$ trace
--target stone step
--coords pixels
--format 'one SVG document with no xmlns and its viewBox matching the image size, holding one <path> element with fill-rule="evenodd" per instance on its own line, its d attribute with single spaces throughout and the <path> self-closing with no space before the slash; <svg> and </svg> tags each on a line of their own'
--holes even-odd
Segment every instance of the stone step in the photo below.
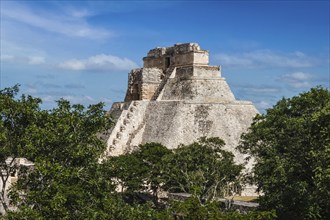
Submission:
<svg viewBox="0 0 330 220">
<path fill-rule="evenodd" d="M 112 141 L 113 145 L 115 145 L 120 141 L 116 138 Z"/>
<path fill-rule="evenodd" d="M 115 149 L 115 146 L 114 145 L 110 145 L 108 149 L 108 152 L 110 152 Z"/>
<path fill-rule="evenodd" d="M 135 112 L 133 111 L 137 108 L 133 106 L 128 110 L 131 112 Z"/>
</svg>

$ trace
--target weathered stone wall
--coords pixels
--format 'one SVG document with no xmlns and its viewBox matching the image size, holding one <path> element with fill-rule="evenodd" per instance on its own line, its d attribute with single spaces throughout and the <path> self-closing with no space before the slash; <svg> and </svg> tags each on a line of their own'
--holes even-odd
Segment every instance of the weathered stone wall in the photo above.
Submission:
<svg viewBox="0 0 330 220">
<path fill-rule="evenodd" d="M 194 53 L 194 59 L 193 64 L 196 65 L 209 65 L 209 55 L 207 51 L 204 51 L 200 52 Z"/>
<path fill-rule="evenodd" d="M 160 83 L 161 83 L 161 79 L 163 74 L 163 71 L 157 68 L 140 68 L 142 69 L 137 69 L 133 70 L 129 73 L 128 84 L 128 88 L 126 94 L 125 101 L 140 100 L 151 100 Z"/>
<path fill-rule="evenodd" d="M 221 76 L 220 70 L 220 66 L 188 66 L 184 67 L 177 67 L 174 76 L 171 78 L 188 79 L 221 79 L 220 74 Z"/>
<path fill-rule="evenodd" d="M 163 74 L 163 72 L 161 69 L 155 68 L 143 68 L 142 74 L 141 91 L 141 100 L 151 100 L 160 83 L 161 83 L 161 79 Z"/>
<path fill-rule="evenodd" d="M 141 96 L 140 100 L 151 100 L 151 99 L 153 96 L 159 85 L 159 83 L 155 84 L 151 84 L 149 83 L 147 84 L 143 83 L 142 86 Z"/>
<path fill-rule="evenodd" d="M 192 43 L 186 44 L 177 44 L 172 47 L 164 48 L 158 48 L 150 50 L 147 56 L 143 58 L 145 68 L 158 68 L 164 70 L 165 72 L 166 68 L 183 66 L 196 65 L 202 65 L 207 66 L 209 63 L 209 58 L 208 51 L 204 50 L 201 50 L 198 44 Z"/>
<path fill-rule="evenodd" d="M 164 84 L 164 86 L 159 93 L 160 94 L 157 98 L 157 100 L 186 100 L 198 102 L 209 102 L 232 101 L 236 100 L 224 78 L 220 77 L 220 66 L 187 66 L 185 67 L 176 67 Z"/>
<path fill-rule="evenodd" d="M 129 104 L 123 110 L 121 116 L 117 119 L 117 123 L 111 137 L 108 141 L 109 147 L 114 149 L 112 154 L 118 155 L 133 149 L 136 145 L 152 142 L 158 142 L 170 148 L 175 148 L 180 144 L 189 144 L 201 137 L 205 136 L 210 137 L 221 137 L 226 143 L 225 149 L 229 150 L 234 153 L 236 162 L 243 163 L 245 156 L 237 152 L 234 148 L 239 144 L 240 136 L 250 125 L 254 116 L 258 113 L 256 109 L 251 102 L 242 101 L 209 103 L 198 103 L 186 101 L 134 101 L 135 104 Z"/>
<path fill-rule="evenodd" d="M 147 57 L 143 57 L 144 63 L 144 68 L 132 70 L 129 74 L 127 94 L 126 93 L 125 101 L 140 100 L 151 100 L 154 96 L 154 95 L 162 81 L 164 81 L 165 75 L 168 70 L 178 67 L 188 67 L 188 69 L 178 68 L 178 76 L 181 77 L 195 76 L 202 77 L 217 77 L 220 75 L 219 71 L 219 67 L 208 67 L 209 62 L 208 51 L 201 50 L 198 44 L 190 43 L 188 44 L 176 44 L 175 46 L 167 48 L 158 48 L 150 50 Z M 161 83 L 165 84 L 166 82 Z"/>
<path fill-rule="evenodd" d="M 193 51 L 185 53 L 176 55 L 175 54 L 172 58 L 171 56 L 171 61 L 172 61 L 170 66 L 177 67 L 181 66 L 198 65 L 208 65 L 209 61 L 208 54 L 206 51 L 200 51 L 196 52 Z"/>
<path fill-rule="evenodd" d="M 128 85 L 126 94 L 125 98 L 125 102 L 133 100 L 140 100 L 141 96 L 141 91 L 142 73 L 143 69 L 142 68 L 140 69 L 135 69 L 130 72 L 128 76 Z"/>
<path fill-rule="evenodd" d="M 166 61 L 164 57 L 146 57 L 143 59 L 144 63 L 144 67 L 147 68 L 158 68 L 164 70 L 162 69 L 166 69 L 165 62 Z"/>
<path fill-rule="evenodd" d="M 251 103 L 242 103 L 238 102 L 228 103 L 193 103 L 178 101 L 162 101 L 160 102 L 150 102 L 146 110 L 149 114 L 145 114 L 145 127 L 144 129 L 141 143 L 155 142 L 159 142 L 170 148 L 175 148 L 180 144 L 189 144 L 203 136 L 214 137 L 220 137 L 226 142 L 226 149 L 232 151 L 235 155 L 236 162 L 244 163 L 244 156 L 238 153 L 235 149 L 240 139 L 240 135 L 249 127 L 252 121 L 252 116 L 256 115 L 257 111 Z"/>
<path fill-rule="evenodd" d="M 143 68 L 143 70 L 141 74 L 141 81 L 144 83 L 160 83 L 163 72 L 161 69 L 157 68 Z"/>
<path fill-rule="evenodd" d="M 225 102 L 230 102 L 236 100 L 228 85 L 224 78 L 208 78 L 204 79 L 195 77 L 197 78 L 193 78 L 183 79 L 177 78 L 169 79 L 163 90 L 162 96 L 157 100 L 181 100 L 198 102 L 203 103 L 213 103 L 222 102 L 227 101 Z"/>
</svg>

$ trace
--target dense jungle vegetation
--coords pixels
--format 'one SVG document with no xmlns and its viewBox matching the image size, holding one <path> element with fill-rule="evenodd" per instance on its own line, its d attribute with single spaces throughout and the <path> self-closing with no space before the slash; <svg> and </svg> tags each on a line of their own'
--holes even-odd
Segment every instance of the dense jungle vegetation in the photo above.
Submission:
<svg viewBox="0 0 330 220">
<path fill-rule="evenodd" d="M 183 145 L 172 151 L 157 142 L 138 146 L 134 151 L 117 157 L 111 157 L 99 163 L 100 156 L 105 149 L 105 143 L 99 137 L 100 133 L 109 129 L 113 124 L 103 108 L 102 103 L 85 107 L 62 99 L 57 102 L 57 107 L 50 110 L 43 110 L 40 106 L 42 100 L 28 95 L 18 96 L 19 86 L 0 90 L 0 174 L 2 182 L 0 195 L 1 205 L 7 213 L 0 218 L 10 219 L 163 219 L 330 219 L 330 92 L 326 89 L 317 87 L 292 98 L 284 98 L 262 115 L 257 115 L 248 131 L 243 135 L 239 150 L 252 156 L 256 162 L 252 173 L 242 175 L 244 164 L 235 164 L 233 154 L 223 149 L 225 143 L 219 138 L 202 138 L 189 145 Z M 240 188 L 247 183 L 256 184 L 263 195 L 258 198 L 259 209 L 243 213 L 227 208 L 217 199 L 232 194 L 234 188 Z M 192 195 L 188 200 L 162 200 L 160 192 L 185 193 Z M 18 171 L 19 175 L 18 181 L 11 188 L 7 201 L 4 186 L 10 175 Z M 23 157 L 34 163 L 33 167 L 15 166 L 14 159 Z M 8 206 L 16 206 L 17 210 L 11 211 Z"/>
</svg>

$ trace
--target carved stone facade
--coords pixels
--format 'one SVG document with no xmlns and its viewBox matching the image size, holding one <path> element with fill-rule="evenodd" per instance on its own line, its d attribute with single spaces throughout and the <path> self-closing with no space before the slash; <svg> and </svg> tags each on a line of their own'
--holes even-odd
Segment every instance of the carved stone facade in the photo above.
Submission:
<svg viewBox="0 0 330 220">
<path fill-rule="evenodd" d="M 145 68 L 158 68 L 164 71 L 168 68 L 175 67 L 183 66 L 202 65 L 207 66 L 209 63 L 208 55 L 208 51 L 201 50 L 198 44 L 194 43 L 189 43 L 185 44 L 176 44 L 172 47 L 162 48 L 157 48 L 150 50 L 147 56 L 143 58 Z"/>
<path fill-rule="evenodd" d="M 203 70 L 205 75 L 205 68 L 207 71 L 207 78 L 212 74 L 217 77 L 219 71 L 219 67 L 208 67 L 209 62 L 208 51 L 201 50 L 198 44 L 194 43 L 189 43 L 187 44 L 177 44 L 172 47 L 162 48 L 157 48 L 150 50 L 147 56 L 143 58 L 144 63 L 144 67 L 139 69 L 135 69 L 130 72 L 128 82 L 128 87 L 125 99 L 125 102 L 136 100 L 154 100 L 157 98 L 155 94 L 159 88 L 162 81 L 166 82 L 166 76 L 172 72 L 174 68 L 180 67 L 181 72 L 177 72 L 179 77 L 189 77 L 189 73 L 198 76 L 202 76 Z M 190 69 L 195 66 L 194 70 Z"/>
<path fill-rule="evenodd" d="M 155 68 L 142 68 L 140 69 L 135 69 L 130 72 L 128 82 L 128 87 L 125 99 L 125 102 L 135 100 L 151 100 L 155 92 L 159 86 L 161 82 L 161 79 L 163 75 L 163 71 L 161 69 Z"/>
<path fill-rule="evenodd" d="M 252 103 L 248 101 L 240 101 L 236 100 L 226 81 L 221 75 L 221 70 L 219 66 L 209 66 L 209 60 L 208 51 L 202 50 L 197 43 L 188 43 L 186 44 L 176 44 L 172 47 L 162 48 L 157 48 L 150 50 L 147 56 L 143 58 L 144 64 L 143 68 L 132 70 L 129 74 L 127 94 L 124 102 L 114 103 L 110 111 L 116 123 L 110 134 L 107 143 L 108 148 L 103 156 L 118 155 L 131 151 L 136 145 L 152 142 L 158 142 L 170 148 L 175 148 L 180 144 L 189 144 L 203 136 L 222 138 L 226 144 L 225 149 L 229 150 L 234 153 L 236 162 L 243 163 L 246 156 L 239 153 L 235 148 L 238 144 L 242 133 L 250 126 L 253 118 L 258 112 Z M 252 162 L 246 166 L 247 171 L 252 168 Z"/>
</svg>

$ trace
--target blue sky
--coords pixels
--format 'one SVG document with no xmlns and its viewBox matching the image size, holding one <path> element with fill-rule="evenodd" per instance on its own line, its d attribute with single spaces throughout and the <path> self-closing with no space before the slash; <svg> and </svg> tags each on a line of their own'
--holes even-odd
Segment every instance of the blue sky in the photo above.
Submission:
<svg viewBox="0 0 330 220">
<path fill-rule="evenodd" d="M 106 103 L 106 108 L 110 108 L 112 102 L 123 100 L 127 85 L 127 75 L 131 68 L 142 67 L 142 59 L 151 48 L 171 46 L 176 43 L 196 42 L 210 53 L 210 65 L 222 65 L 222 74 L 227 80 L 237 99 L 244 100 L 251 100 L 261 112 L 275 104 L 281 97 L 290 97 L 319 84 L 329 89 L 330 78 L 329 67 L 329 1 L 46 1 L 9 1 L 1 0 L 1 72 L 0 85 L 2 89 L 19 83 L 23 93 L 43 98 L 43 108 L 55 107 L 55 101 L 62 97 L 76 103 L 87 105 L 102 101 Z"/>
</svg>

